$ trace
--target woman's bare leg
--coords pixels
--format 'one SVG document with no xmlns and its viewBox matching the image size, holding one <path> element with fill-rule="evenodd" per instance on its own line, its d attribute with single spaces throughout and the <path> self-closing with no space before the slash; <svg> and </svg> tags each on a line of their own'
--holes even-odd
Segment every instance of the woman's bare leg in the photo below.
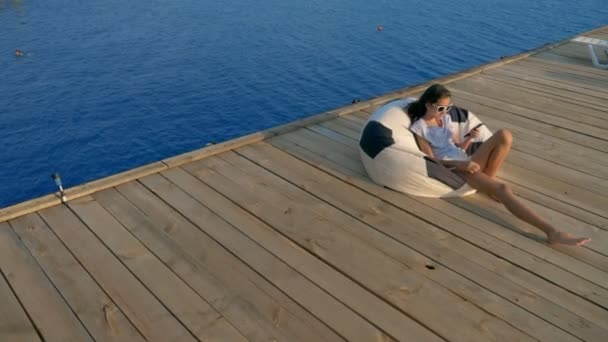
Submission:
<svg viewBox="0 0 608 342">
<path fill-rule="evenodd" d="M 488 176 L 493 178 L 495 177 L 507 156 L 510 150 L 512 141 L 512 135 L 510 131 L 506 129 L 501 129 L 495 133 L 479 147 L 471 157 L 471 160 L 479 164 L 482 171 Z"/>
<path fill-rule="evenodd" d="M 578 238 L 564 232 L 560 231 L 547 222 L 522 203 L 512 192 L 508 185 L 497 181 L 484 173 L 478 172 L 471 174 L 459 172 L 459 175 L 465 179 L 469 185 L 479 191 L 494 197 L 498 198 L 511 213 L 520 219 L 530 224 L 543 231 L 547 236 L 547 243 L 552 244 L 577 245 L 578 246 L 585 244 L 591 240 L 583 237 Z"/>
</svg>

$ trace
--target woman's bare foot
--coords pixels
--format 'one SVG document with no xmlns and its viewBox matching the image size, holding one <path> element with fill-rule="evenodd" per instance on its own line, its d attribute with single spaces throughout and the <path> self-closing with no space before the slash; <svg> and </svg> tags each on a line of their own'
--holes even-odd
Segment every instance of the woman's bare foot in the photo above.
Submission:
<svg viewBox="0 0 608 342">
<path fill-rule="evenodd" d="M 551 245 L 556 245 L 560 244 L 562 245 L 577 246 L 581 246 L 591 241 L 591 239 L 583 237 L 579 238 L 575 237 L 570 234 L 556 231 L 547 235 L 547 243 Z"/>
</svg>

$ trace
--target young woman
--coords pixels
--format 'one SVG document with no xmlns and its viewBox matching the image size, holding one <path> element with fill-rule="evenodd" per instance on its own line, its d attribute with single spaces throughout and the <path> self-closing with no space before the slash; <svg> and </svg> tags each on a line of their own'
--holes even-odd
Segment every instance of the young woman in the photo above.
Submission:
<svg viewBox="0 0 608 342">
<path fill-rule="evenodd" d="M 479 135 L 478 129 L 471 130 L 470 135 L 461 141 L 450 129 L 451 123 L 451 116 L 447 114 L 452 107 L 450 91 L 441 84 L 434 84 L 426 90 L 418 100 L 408 106 L 407 111 L 412 123 L 409 129 L 414 133 L 421 150 L 431 158 L 448 167 L 455 167 L 455 172 L 465 180 L 470 186 L 479 191 L 487 194 L 499 201 L 513 214 L 520 219 L 536 227 L 546 233 L 548 244 L 581 245 L 585 244 L 591 240 L 583 237 L 575 237 L 556 228 L 540 217 L 518 199 L 512 192 L 509 186 L 499 181 L 495 178 L 511 147 L 512 137 L 508 130 L 502 129 L 495 133 L 472 153 L 466 153 L 471 151 L 472 140 Z"/>
</svg>

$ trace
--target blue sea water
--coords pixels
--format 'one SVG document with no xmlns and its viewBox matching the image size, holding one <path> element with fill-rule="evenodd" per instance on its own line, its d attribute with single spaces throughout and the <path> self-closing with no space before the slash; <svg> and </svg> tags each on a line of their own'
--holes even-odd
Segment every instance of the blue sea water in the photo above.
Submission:
<svg viewBox="0 0 608 342">
<path fill-rule="evenodd" d="M 553 42 L 608 23 L 606 0 L 559 1 L 549 0 L 412 0 L 408 1 L 318 0 L 235 0 L 228 2 L 200 0 L 98 0 L 0 0 L 0 208 L 55 191 L 50 173 L 61 172 L 66 188 L 202 147 L 209 142 L 220 142 L 345 105 L 356 98 L 365 99 Z M 25 57 L 14 57 L 15 48 L 24 51 Z"/>
</svg>

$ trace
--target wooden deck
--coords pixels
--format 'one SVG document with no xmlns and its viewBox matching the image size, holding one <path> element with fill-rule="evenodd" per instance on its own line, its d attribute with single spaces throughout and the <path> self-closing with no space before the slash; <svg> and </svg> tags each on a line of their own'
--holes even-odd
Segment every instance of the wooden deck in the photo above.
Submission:
<svg viewBox="0 0 608 342">
<path fill-rule="evenodd" d="M 211 156 L 214 147 L 146 167 L 146 173 L 133 173 L 104 182 L 104 191 L 85 186 L 86 195 L 55 206 L 56 199 L 39 199 L 27 205 L 40 209 L 22 216 L 14 207 L 0 211 L 6 219 L 0 225 L 0 341 L 339 341 L 607 341 L 608 328 L 608 72 L 592 68 L 584 45 L 564 44 L 509 63 L 489 67 L 448 84 L 456 104 L 474 111 L 491 129 L 509 128 L 514 134 L 513 149 L 500 175 L 528 204 L 557 226 L 594 239 L 585 248 L 549 248 L 535 229 L 515 219 L 498 204 L 481 195 L 446 200 L 411 197 L 371 184 L 362 167 L 355 143 L 367 116 L 382 102 L 404 95 L 417 95 L 423 87 L 408 89 L 360 104 L 299 129 L 257 142 L 223 144 L 225 151 Z M 608 26 L 594 31 L 591 36 L 608 40 Z"/>
</svg>

